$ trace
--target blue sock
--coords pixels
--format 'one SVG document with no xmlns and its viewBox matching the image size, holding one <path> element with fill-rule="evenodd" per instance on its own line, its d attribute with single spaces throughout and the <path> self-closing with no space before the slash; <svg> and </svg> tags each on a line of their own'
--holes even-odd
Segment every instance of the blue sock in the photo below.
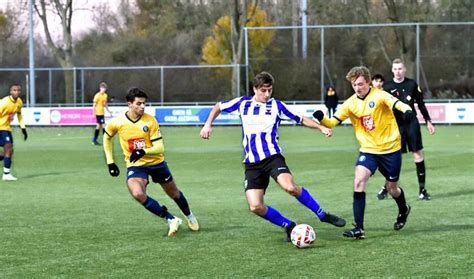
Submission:
<svg viewBox="0 0 474 279">
<path fill-rule="evenodd" d="M 297 199 L 300 203 L 304 205 L 316 214 L 320 220 L 324 218 L 326 216 L 326 212 L 322 209 L 318 203 L 305 188 L 302 188 L 302 190 L 301 194 Z"/>
<path fill-rule="evenodd" d="M 191 214 L 190 209 L 187 201 L 183 193 L 180 190 L 180 194 L 179 198 L 175 199 L 174 200 L 185 216 L 187 216 Z"/>
<path fill-rule="evenodd" d="M 284 228 L 288 227 L 293 221 L 290 220 L 281 215 L 282 214 L 275 209 L 269 206 L 267 206 L 267 211 L 265 215 L 263 218 L 276 225 Z"/>
<path fill-rule="evenodd" d="M 4 157 L 4 168 L 10 169 L 11 167 L 11 161 L 12 163 L 11 157 Z"/>
<path fill-rule="evenodd" d="M 146 201 L 142 204 L 147 210 L 160 217 L 170 220 L 174 218 L 174 216 L 169 213 L 165 207 L 160 206 L 160 205 L 157 201 L 152 198 L 148 196 L 147 197 Z"/>
</svg>

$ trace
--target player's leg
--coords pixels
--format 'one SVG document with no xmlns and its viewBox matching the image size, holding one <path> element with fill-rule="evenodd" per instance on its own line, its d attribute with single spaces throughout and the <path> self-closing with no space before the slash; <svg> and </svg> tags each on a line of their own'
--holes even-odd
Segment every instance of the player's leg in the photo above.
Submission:
<svg viewBox="0 0 474 279">
<path fill-rule="evenodd" d="M 10 173 L 11 171 L 12 160 L 13 152 L 13 139 L 10 131 L 2 131 L 1 134 L 1 142 L 3 143 L 4 151 L 4 156 L 3 160 L 4 164 L 2 179 L 4 181 L 15 181 L 18 179 Z"/>
<path fill-rule="evenodd" d="M 394 230 L 400 230 L 405 225 L 408 215 L 410 212 L 410 207 L 407 203 L 405 197 L 403 189 L 398 184 L 401 169 L 401 165 L 402 161 L 401 152 L 395 152 L 390 154 L 380 155 L 379 168 L 380 172 L 384 175 L 388 189 L 389 193 L 394 199 L 396 203 L 398 208 L 398 212 L 397 219 L 394 225 Z"/>
<path fill-rule="evenodd" d="M 245 189 L 245 193 L 250 212 L 263 218 L 273 224 L 285 229 L 286 233 L 285 241 L 290 241 L 290 234 L 296 223 L 282 215 L 278 210 L 264 203 L 264 195 L 269 183 L 269 174 L 264 170 L 263 166 L 257 164 L 256 166 L 245 166 L 245 179 L 244 183 Z"/>
<path fill-rule="evenodd" d="M 159 217 L 163 218 L 168 221 L 169 226 L 169 230 L 168 235 L 173 237 L 177 232 L 178 228 L 182 221 L 178 218 L 169 213 L 166 207 L 159 204 L 158 201 L 147 195 L 146 191 L 147 183 L 148 185 L 147 173 L 139 168 L 133 167 L 133 171 L 128 171 L 129 175 L 127 181 L 128 189 L 133 198 L 141 204 L 146 209 Z"/>
<path fill-rule="evenodd" d="M 282 215 L 278 210 L 264 203 L 264 197 L 265 189 L 247 189 L 245 193 L 248 204 L 250 211 L 256 215 L 261 217 L 273 224 L 280 227 L 284 228 L 286 233 L 285 241 L 290 241 L 290 237 L 291 231 L 296 225 L 296 223 Z"/>
<path fill-rule="evenodd" d="M 354 229 L 343 232 L 343 236 L 357 239 L 361 239 L 365 238 L 364 225 L 364 218 L 366 202 L 366 186 L 367 182 L 371 175 L 373 175 L 377 169 L 377 163 L 375 155 L 360 152 L 358 157 L 355 168 L 354 189 L 353 197 L 353 201 Z"/>
<path fill-rule="evenodd" d="M 291 173 L 281 173 L 277 175 L 275 180 L 286 192 L 293 196 L 302 204 L 309 209 L 323 222 L 329 223 L 333 225 L 338 227 L 342 227 L 346 224 L 345 220 L 335 215 L 333 215 L 324 211 L 317 201 L 309 192 L 306 188 L 297 186 L 294 181 Z M 275 171 L 279 170 L 277 168 Z"/>
<path fill-rule="evenodd" d="M 408 138 L 408 151 L 412 152 L 414 163 L 415 161 L 417 177 L 419 185 L 419 200 L 430 200 L 431 198 L 427 191 L 425 186 L 426 176 L 426 171 L 423 153 L 423 146 L 422 142 L 421 129 L 418 121 L 415 121 L 410 127 Z"/>
<path fill-rule="evenodd" d="M 156 166 L 149 167 L 150 172 L 149 173 L 154 183 L 159 183 L 165 192 L 169 197 L 173 199 L 187 219 L 187 223 L 189 228 L 194 231 L 199 231 L 199 225 L 197 219 L 191 211 L 187 200 L 185 196 L 179 189 L 168 167 L 166 162 L 162 162 Z"/>
<path fill-rule="evenodd" d="M 92 140 L 92 144 L 97 145 L 99 145 L 98 141 L 97 141 L 99 136 L 100 130 L 103 130 L 103 124 L 105 123 L 104 116 L 96 116 L 96 127 L 94 132 L 94 136 Z"/>
<path fill-rule="evenodd" d="M 430 200 L 431 198 L 430 194 L 427 191 L 425 186 L 426 178 L 426 171 L 423 153 L 423 150 L 413 151 L 413 159 L 415 163 L 418 182 L 419 184 L 419 199 L 422 200 Z"/>
</svg>

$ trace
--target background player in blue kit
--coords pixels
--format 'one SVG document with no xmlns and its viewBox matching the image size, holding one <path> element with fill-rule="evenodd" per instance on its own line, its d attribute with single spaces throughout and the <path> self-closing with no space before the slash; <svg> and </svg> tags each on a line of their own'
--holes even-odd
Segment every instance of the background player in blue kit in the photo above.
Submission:
<svg viewBox="0 0 474 279">
<path fill-rule="evenodd" d="M 281 153 L 281 149 L 278 144 L 278 135 L 277 131 L 282 118 L 290 119 L 307 127 L 318 129 L 326 136 L 332 136 L 332 130 L 324 127 L 308 117 L 302 116 L 289 110 L 285 104 L 279 100 L 272 98 L 274 77 L 265 71 L 255 76 L 253 83 L 253 90 L 255 94 L 253 97 L 247 96 L 236 98 L 232 100 L 217 103 L 212 110 L 204 126 L 201 130 L 200 135 L 203 139 L 209 139 L 212 132 L 212 123 L 222 111 L 229 112 L 238 111 L 242 122 L 243 145 L 245 157 L 243 162 L 245 166 L 245 182 L 244 182 L 246 198 L 250 209 L 253 213 L 286 230 L 287 235 L 286 239 L 288 242 L 291 231 L 296 223 L 285 217 L 274 208 L 264 203 L 265 191 L 269 184 L 270 176 L 288 193 L 293 196 L 301 203 L 315 213 L 320 220 L 341 227 L 345 226 L 345 220 L 339 217 L 325 212 L 311 195 L 307 189 L 300 187 L 294 182 L 293 177 Z"/>
</svg>

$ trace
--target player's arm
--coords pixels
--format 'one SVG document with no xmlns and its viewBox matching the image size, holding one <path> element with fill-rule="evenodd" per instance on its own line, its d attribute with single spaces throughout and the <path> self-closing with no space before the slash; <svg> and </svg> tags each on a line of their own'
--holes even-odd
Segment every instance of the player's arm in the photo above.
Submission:
<svg viewBox="0 0 474 279">
<path fill-rule="evenodd" d="M 113 135 L 110 135 L 107 131 L 104 133 L 103 140 L 103 146 L 106 158 L 106 162 L 109 170 L 109 174 L 114 177 L 119 175 L 120 171 L 118 167 L 115 163 L 114 161 L 113 150 L 113 146 L 112 141 Z"/>
<path fill-rule="evenodd" d="M 19 124 L 21 128 L 23 136 L 25 141 L 27 140 L 28 136 L 26 129 L 26 125 L 25 125 L 23 116 L 21 112 L 21 107 L 17 113 L 17 116 Z"/>
<path fill-rule="evenodd" d="M 418 107 L 425 120 L 428 130 L 430 134 L 434 134 L 435 132 L 435 128 L 432 123 L 431 118 L 427 109 L 423 98 L 423 94 L 419 86 L 417 86 L 417 90 L 415 93 L 414 99 L 418 105 Z"/>
<path fill-rule="evenodd" d="M 392 110 L 395 109 L 401 112 L 403 112 L 403 119 L 404 119 L 408 121 L 416 117 L 416 112 L 412 111 L 412 108 L 408 105 L 387 93 L 388 99 L 386 97 L 386 101 L 388 105 L 392 107 Z"/>
<path fill-rule="evenodd" d="M 333 136 L 332 135 L 332 129 L 326 127 L 318 123 L 309 117 L 304 116 L 303 115 L 301 124 L 307 127 L 318 129 L 327 137 Z"/>
<path fill-rule="evenodd" d="M 200 133 L 201 138 L 205 139 L 209 139 L 212 132 L 212 124 L 215 119 L 219 116 L 221 112 L 220 103 L 216 103 L 216 104 L 211 111 L 211 112 L 207 119 L 205 124 L 201 130 Z"/>
<path fill-rule="evenodd" d="M 319 123 L 328 128 L 333 128 L 338 125 L 344 121 L 344 119 L 341 119 L 336 116 L 334 116 L 331 118 L 326 117 L 322 111 L 320 110 L 318 110 L 313 113 L 313 117 L 317 119 L 319 122 Z"/>
</svg>

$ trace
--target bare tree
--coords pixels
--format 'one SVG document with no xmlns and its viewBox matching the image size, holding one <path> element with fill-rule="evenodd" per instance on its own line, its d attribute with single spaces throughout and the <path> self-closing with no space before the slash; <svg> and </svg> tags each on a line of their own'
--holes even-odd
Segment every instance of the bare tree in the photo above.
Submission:
<svg viewBox="0 0 474 279">
<path fill-rule="evenodd" d="M 54 56 L 62 68 L 74 68 L 73 58 L 72 60 L 73 50 L 71 28 L 71 22 L 73 14 L 72 0 L 60 1 L 62 0 L 40 0 L 35 1 L 34 8 L 41 20 L 45 34 L 47 44 L 53 53 Z M 74 97 L 74 92 L 75 88 L 73 82 L 73 72 L 69 70 L 64 71 L 65 95 L 65 100 L 67 103 L 71 103 L 75 102 Z M 52 12 L 59 17 L 61 26 L 61 40 L 57 43 L 54 42 L 51 35 L 51 30 L 50 26 L 51 22 L 49 17 Z"/>
</svg>

